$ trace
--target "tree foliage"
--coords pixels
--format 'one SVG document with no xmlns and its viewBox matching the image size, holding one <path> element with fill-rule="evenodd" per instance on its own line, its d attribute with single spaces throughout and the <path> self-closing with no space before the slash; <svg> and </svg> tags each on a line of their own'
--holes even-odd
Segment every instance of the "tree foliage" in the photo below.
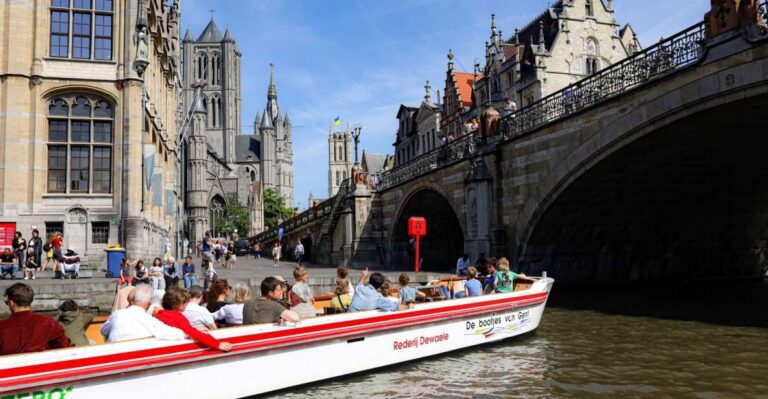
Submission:
<svg viewBox="0 0 768 399">
<path fill-rule="evenodd" d="M 264 199 L 264 210 L 265 226 L 269 227 L 273 227 L 277 225 L 277 220 L 281 218 L 285 221 L 293 215 L 293 210 L 284 206 L 284 199 L 280 197 L 277 191 L 272 188 L 264 189 L 263 201 Z"/>
<path fill-rule="evenodd" d="M 224 213 L 219 223 L 218 230 L 225 235 L 231 235 L 236 229 L 239 236 L 246 236 L 250 235 L 251 227 L 251 219 L 248 209 L 240 203 L 239 199 L 235 196 L 231 196 L 229 199 L 227 204 L 224 209 Z"/>
</svg>

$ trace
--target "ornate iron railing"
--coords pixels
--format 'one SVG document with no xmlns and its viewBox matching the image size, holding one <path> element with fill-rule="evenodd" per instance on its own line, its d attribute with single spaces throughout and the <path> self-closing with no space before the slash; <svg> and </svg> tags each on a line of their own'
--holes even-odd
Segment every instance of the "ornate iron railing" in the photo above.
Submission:
<svg viewBox="0 0 768 399">
<path fill-rule="evenodd" d="M 510 140 L 548 124 L 565 118 L 642 86 L 649 82 L 696 64 L 700 58 L 702 51 L 702 43 L 705 38 L 705 26 L 703 22 L 692 26 L 637 53 L 538 101 L 513 114 L 504 117 L 500 122 L 500 135 L 503 140 Z M 481 139 L 475 135 L 469 135 L 431 151 L 378 176 L 376 190 L 384 190 L 429 172 L 469 158 L 477 152 L 481 144 Z"/>
</svg>

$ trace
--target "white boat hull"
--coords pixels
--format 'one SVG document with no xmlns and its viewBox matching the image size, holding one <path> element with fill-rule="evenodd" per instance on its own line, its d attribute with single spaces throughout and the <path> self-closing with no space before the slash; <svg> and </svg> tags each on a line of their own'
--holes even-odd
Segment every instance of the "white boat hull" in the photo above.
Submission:
<svg viewBox="0 0 768 399">
<path fill-rule="evenodd" d="M 536 329 L 542 317 L 552 280 L 538 279 L 530 289 L 512 294 L 500 294 L 419 305 L 414 309 L 390 313 L 366 312 L 328 316 L 306 321 L 296 326 L 257 325 L 215 331 L 213 335 L 234 343 L 233 351 L 227 354 L 204 349 L 188 341 L 181 343 L 149 339 L 0 358 L 0 397 L 61 399 L 100 398 L 121 393 L 139 398 L 178 397 L 201 398 L 237 398 L 273 391 L 435 355 L 525 334 Z"/>
</svg>

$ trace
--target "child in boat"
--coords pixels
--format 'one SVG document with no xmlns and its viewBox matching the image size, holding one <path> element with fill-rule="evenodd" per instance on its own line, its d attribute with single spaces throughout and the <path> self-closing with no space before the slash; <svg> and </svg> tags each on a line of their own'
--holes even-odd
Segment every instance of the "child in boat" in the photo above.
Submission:
<svg viewBox="0 0 768 399">
<path fill-rule="evenodd" d="M 243 324 L 243 304 L 252 298 L 252 293 L 250 287 L 246 284 L 242 282 L 238 282 L 232 287 L 233 295 L 233 302 L 222 307 L 213 314 L 214 319 L 219 320 L 224 320 L 226 326 L 234 326 Z"/>
<path fill-rule="evenodd" d="M 338 266 L 337 269 L 337 278 L 340 279 L 346 280 L 348 285 L 348 294 L 350 295 L 350 299 L 354 294 L 354 287 L 348 277 L 349 275 L 348 267 L 347 269 L 345 266 Z"/>
<path fill-rule="evenodd" d="M 169 326 L 177 328 L 181 330 L 191 339 L 211 348 L 220 350 L 226 352 L 230 351 L 232 347 L 231 343 L 220 341 L 209 334 L 200 331 L 193 327 L 185 316 L 181 313 L 185 308 L 190 299 L 190 297 L 186 290 L 176 287 L 170 287 L 164 295 L 162 299 L 163 310 L 160 310 L 155 317 Z"/>
<path fill-rule="evenodd" d="M 291 290 L 291 298 L 292 310 L 298 313 L 301 319 L 311 318 L 316 316 L 316 311 L 313 305 L 314 304 L 314 300 L 311 294 L 311 290 L 308 284 L 308 273 L 305 267 L 299 266 L 295 268 L 293 273 L 295 282 Z"/>
<path fill-rule="evenodd" d="M 498 260 L 498 271 L 495 273 L 494 280 L 495 293 L 511 293 L 514 289 L 514 279 L 520 277 L 527 277 L 521 273 L 519 274 L 509 271 L 509 261 L 503 257 Z"/>
<path fill-rule="evenodd" d="M 334 296 L 331 301 L 331 308 L 347 311 L 348 307 L 352 300 L 352 298 L 349 293 L 349 284 L 348 280 L 344 279 L 336 278 L 335 281 Z"/>
<path fill-rule="evenodd" d="M 468 280 L 466 282 L 464 287 L 465 293 L 465 297 L 470 297 L 479 296 L 483 294 L 482 285 L 478 279 L 476 278 L 478 274 L 478 270 L 474 267 L 470 267 L 467 269 L 468 277 L 467 275 Z"/>
<path fill-rule="evenodd" d="M 409 286 L 410 279 L 408 273 L 402 273 L 398 279 L 400 285 L 399 294 L 400 301 L 404 304 L 408 304 L 415 303 L 417 297 L 423 298 L 427 295 L 413 287 Z"/>
</svg>

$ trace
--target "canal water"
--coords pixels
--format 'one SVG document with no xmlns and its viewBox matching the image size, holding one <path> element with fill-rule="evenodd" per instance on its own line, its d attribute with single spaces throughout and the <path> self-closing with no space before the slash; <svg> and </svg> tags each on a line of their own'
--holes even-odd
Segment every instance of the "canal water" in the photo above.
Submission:
<svg viewBox="0 0 768 399">
<path fill-rule="evenodd" d="M 768 398 L 768 283 L 754 282 L 715 282 L 702 284 L 656 287 L 630 287 L 569 290 L 555 287 L 539 329 L 529 336 L 334 380 L 276 393 L 273 398 L 467 398 L 554 398 L 559 397 L 594 398 Z"/>
</svg>

